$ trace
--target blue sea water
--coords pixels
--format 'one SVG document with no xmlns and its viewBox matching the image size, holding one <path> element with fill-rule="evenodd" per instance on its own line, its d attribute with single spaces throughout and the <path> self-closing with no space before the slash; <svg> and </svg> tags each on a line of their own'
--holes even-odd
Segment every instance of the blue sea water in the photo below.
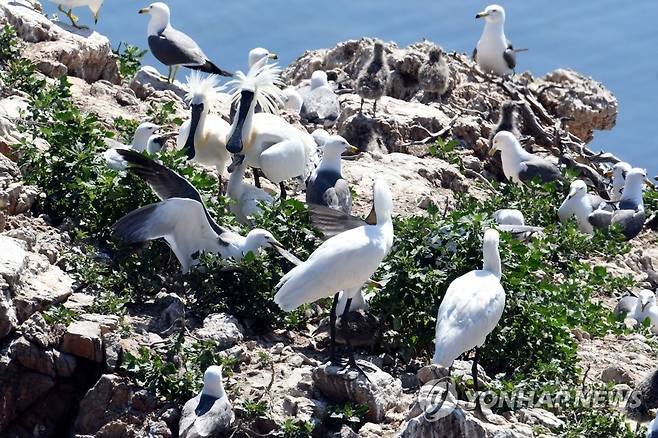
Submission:
<svg viewBox="0 0 658 438">
<path fill-rule="evenodd" d="M 596 132 L 591 148 L 611 151 L 634 165 L 647 168 L 652 176 L 658 174 L 658 46 L 658 0 L 621 1 L 617 0 L 554 0 L 550 2 L 535 0 L 501 2 L 507 12 L 506 34 L 517 47 L 528 47 L 530 51 L 519 54 L 518 71 L 528 70 L 538 77 L 558 67 L 569 67 L 600 81 L 619 98 L 619 114 L 616 127 L 612 131 Z M 402 46 L 427 38 L 438 43 L 447 51 L 471 52 L 481 32 L 483 23 L 473 17 L 488 3 L 469 0 L 333 0 L 327 1 L 289 0 L 169 0 L 173 25 L 193 37 L 213 61 L 227 70 L 245 69 L 248 50 L 260 45 L 279 54 L 281 64 L 287 65 L 306 50 L 330 47 L 343 40 L 369 36 L 395 41 Z M 96 29 L 110 38 L 114 46 L 122 41 L 147 48 L 146 29 L 148 17 L 137 14 L 138 9 L 147 5 L 147 1 L 105 0 Z M 76 11 L 85 23 L 91 21 L 90 13 L 85 8 Z M 166 75 L 166 70 L 148 55 L 144 62 L 158 66 Z M 55 6 L 45 1 L 46 11 L 55 12 Z"/>
</svg>

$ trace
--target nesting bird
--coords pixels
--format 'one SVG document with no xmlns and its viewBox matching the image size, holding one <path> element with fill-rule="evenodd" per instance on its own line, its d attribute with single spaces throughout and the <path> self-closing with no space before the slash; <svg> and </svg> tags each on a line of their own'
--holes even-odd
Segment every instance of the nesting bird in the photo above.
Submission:
<svg viewBox="0 0 658 438">
<path fill-rule="evenodd" d="M 170 21 L 170 11 L 168 6 L 160 1 L 139 10 L 139 14 L 147 14 L 151 16 L 148 25 L 148 44 L 153 56 L 169 68 L 168 82 L 173 82 L 179 67 L 182 66 L 191 69 L 222 76 L 233 76 L 231 73 L 216 66 L 205 54 L 195 41 L 187 35 L 171 26 Z"/>
<path fill-rule="evenodd" d="M 646 173 L 643 169 L 637 168 L 633 168 L 627 173 L 624 186 L 617 210 L 612 213 L 611 224 L 619 224 L 627 241 L 637 236 L 642 230 L 644 226 L 645 216 L 645 210 L 643 200 L 643 189 Z"/>
<path fill-rule="evenodd" d="M 502 269 L 499 251 L 499 235 L 497 231 L 490 229 L 485 231 L 483 241 L 483 269 L 474 270 L 454 280 L 449 286 L 438 310 L 435 341 L 435 351 L 432 362 L 447 368 L 451 367 L 455 359 L 466 352 L 475 349 L 475 356 L 473 361 L 472 370 L 475 387 L 478 387 L 477 367 L 478 355 L 478 348 L 483 346 L 487 336 L 495 329 L 504 311 L 506 295 L 501 283 Z M 479 396 L 475 407 L 480 409 Z"/>
<path fill-rule="evenodd" d="M 337 96 L 329 84 L 326 72 L 319 70 L 313 72 L 311 79 L 310 89 L 303 98 L 303 104 L 301 112 L 302 116 L 306 119 L 313 122 L 336 121 L 340 115 L 340 104 Z"/>
<path fill-rule="evenodd" d="M 148 122 L 144 122 L 137 127 L 130 145 L 125 145 L 113 139 L 106 139 L 106 144 L 110 147 L 102 154 L 108 167 L 117 170 L 122 170 L 125 168 L 122 158 L 116 152 L 117 149 L 132 149 L 138 152 L 142 152 L 146 150 L 150 153 L 156 153 L 162 146 L 163 139 L 154 135 L 161 126 Z"/>
<path fill-rule="evenodd" d="M 283 109 L 291 112 L 295 114 L 300 114 L 304 103 L 304 100 L 301 94 L 293 87 L 286 87 L 282 92 L 281 97 Z"/>
<path fill-rule="evenodd" d="M 83 6 L 88 6 L 94 17 L 94 22 L 97 23 L 99 16 L 99 12 L 104 0 L 50 0 L 54 3 L 58 5 L 58 10 L 66 15 L 71 22 L 72 26 L 79 29 L 85 28 L 87 27 L 78 25 L 78 17 L 72 14 L 72 8 Z"/>
<path fill-rule="evenodd" d="M 439 46 L 434 46 L 430 49 L 427 61 L 422 64 L 418 72 L 418 80 L 421 87 L 430 99 L 435 99 L 441 96 L 448 90 L 450 78 L 450 71 L 447 63 L 443 55 L 443 51 Z"/>
<path fill-rule="evenodd" d="M 634 319 L 636 321 L 641 324 L 646 318 L 651 318 L 656 311 L 656 297 L 653 291 L 644 289 L 639 292 L 639 297 L 627 296 L 621 299 L 615 308 L 615 315 Z"/>
<path fill-rule="evenodd" d="M 227 187 L 227 195 L 232 201 L 229 205 L 229 209 L 235 216 L 239 223 L 246 225 L 251 225 L 250 218 L 262 214 L 261 203 L 272 204 L 273 200 L 272 196 L 264 190 L 247 183 L 243 180 L 246 168 L 245 162 L 235 167 L 232 172 Z"/>
<path fill-rule="evenodd" d="M 632 168 L 631 165 L 625 162 L 618 162 L 613 166 L 612 171 L 612 188 L 610 197 L 611 201 L 618 202 L 621 198 L 622 192 L 624 187 L 626 175 L 629 173 Z"/>
<path fill-rule="evenodd" d="M 351 214 L 352 206 L 352 196 L 347 182 L 342 178 L 341 169 L 341 154 L 349 149 L 354 149 L 344 138 L 338 135 L 334 135 L 323 140 L 323 154 L 319 165 L 312 174 L 307 183 L 306 194 L 306 202 L 310 204 L 316 204 L 339 210 L 346 214 Z"/>
<path fill-rule="evenodd" d="M 199 394 L 185 403 L 182 410 L 179 425 L 180 436 L 190 437 L 205 437 L 224 436 L 230 429 L 235 420 L 235 416 L 232 406 L 224 389 L 222 381 L 222 367 L 214 365 L 205 370 L 203 388 Z"/>
<path fill-rule="evenodd" d="M 263 248 L 272 247 L 287 259 L 293 258 L 274 237 L 270 232 L 260 229 L 252 229 L 246 236 L 242 236 L 221 226 L 214 221 L 203 202 L 199 193 L 190 183 L 177 173 L 132 150 L 117 150 L 126 162 L 129 170 L 146 180 L 156 194 L 163 201 L 142 207 L 127 214 L 116 222 L 112 228 L 114 237 L 127 243 L 139 243 L 161 238 L 165 239 L 181 264 L 182 272 L 187 272 L 199 262 L 199 256 L 201 252 L 216 253 L 225 258 L 240 260 L 249 252 L 257 253 Z"/>
<path fill-rule="evenodd" d="M 473 58 L 481 69 L 486 73 L 502 76 L 514 71 L 516 64 L 516 52 L 521 50 L 516 50 L 505 36 L 504 27 L 506 17 L 504 8 L 501 5 L 488 5 L 484 11 L 477 14 L 475 18 L 485 18 L 485 24 L 483 32 L 479 40 L 473 53 Z"/>
<path fill-rule="evenodd" d="M 497 151 L 501 151 L 501 156 L 503 172 L 509 181 L 517 183 L 522 183 L 537 178 L 543 183 L 564 179 L 557 166 L 545 159 L 527 152 L 522 147 L 518 140 L 512 133 L 505 131 L 501 131 L 494 136 L 493 142 L 493 146 L 490 151 L 491 156 Z"/>
<path fill-rule="evenodd" d="M 180 126 L 177 142 L 177 149 L 185 149 L 188 159 L 203 165 L 215 167 L 221 184 L 222 175 L 230 159 L 230 155 L 226 148 L 227 137 L 231 127 L 221 116 L 210 112 L 217 100 L 217 95 L 221 89 L 218 85 L 219 77 L 215 75 L 210 75 L 204 78 L 199 72 L 192 72 L 187 79 L 188 92 L 185 98 L 190 106 L 191 117 Z"/>
<path fill-rule="evenodd" d="M 376 116 L 376 111 L 377 101 L 385 95 L 390 73 L 389 67 L 384 55 L 384 44 L 380 41 L 376 41 L 374 45 L 372 58 L 367 62 L 357 78 L 356 87 L 356 91 L 361 98 L 360 113 L 363 109 L 364 99 L 370 99 L 374 100 L 373 107 L 373 116 Z"/>
<path fill-rule="evenodd" d="M 391 192 L 385 181 L 378 179 L 373 186 L 373 201 L 376 218 L 376 225 L 362 225 L 339 234 L 327 240 L 314 251 L 308 259 L 284 275 L 277 286 L 278 290 L 274 299 L 282 310 L 291 311 L 305 303 L 310 303 L 333 295 L 334 299 L 330 316 L 332 349 L 334 344 L 335 334 L 336 309 L 338 302 L 337 292 L 343 291 L 346 299 L 343 313 L 347 314 L 351 307 L 352 300 L 375 272 L 392 247 L 394 236 L 392 220 L 393 205 Z M 344 334 L 348 345 L 350 364 L 358 368 L 355 361 L 348 334 Z"/>
<path fill-rule="evenodd" d="M 239 105 L 231 127 L 226 148 L 233 156 L 233 162 L 229 168 L 230 172 L 243 161 L 249 166 L 262 170 L 266 178 L 280 186 L 282 199 L 286 197 L 286 191 L 283 182 L 292 178 L 300 177 L 304 180 L 309 176 L 317 157 L 316 144 L 310 135 L 293 126 L 277 114 L 281 96 L 279 70 L 275 65 L 266 64 L 263 58 L 253 66 L 246 75 L 241 72 L 236 72 L 236 79 L 232 81 L 234 101 L 239 101 Z M 263 112 L 255 113 L 256 104 L 261 106 Z"/>
<path fill-rule="evenodd" d="M 579 231 L 589 234 L 593 234 L 595 228 L 604 229 L 609 226 L 613 213 L 613 209 L 604 199 L 597 195 L 588 193 L 587 186 L 585 182 L 581 180 L 576 180 L 571 183 L 569 192 L 566 198 L 558 209 L 558 216 L 561 222 L 565 222 L 575 215 Z"/>
<path fill-rule="evenodd" d="M 525 219 L 523 214 L 520 210 L 516 209 L 500 209 L 494 212 L 493 217 L 497 224 L 502 225 L 518 225 L 522 226 L 525 225 Z"/>
</svg>

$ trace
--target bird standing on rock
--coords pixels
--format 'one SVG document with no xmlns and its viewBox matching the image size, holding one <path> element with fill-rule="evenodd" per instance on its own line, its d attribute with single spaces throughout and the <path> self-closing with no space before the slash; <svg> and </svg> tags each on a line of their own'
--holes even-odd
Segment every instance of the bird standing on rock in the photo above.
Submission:
<svg viewBox="0 0 658 438">
<path fill-rule="evenodd" d="M 511 43 L 506 37 L 504 31 L 505 17 L 505 11 L 502 6 L 493 4 L 487 7 L 484 11 L 477 14 L 475 18 L 486 18 L 485 26 L 482 34 L 473 53 L 473 58 L 481 69 L 486 73 L 501 76 L 508 74 L 516 68 L 516 52 L 524 50 L 514 49 Z"/>
<path fill-rule="evenodd" d="M 373 99 L 373 116 L 376 116 L 376 110 L 377 102 L 385 93 L 389 78 L 390 72 L 387 62 L 384 55 L 384 47 L 382 41 L 376 41 L 374 45 L 373 53 L 372 57 L 360 73 L 357 79 L 356 90 L 361 98 L 360 110 L 358 111 L 361 113 L 363 109 L 364 99 Z"/>
<path fill-rule="evenodd" d="M 522 147 L 518 140 L 512 133 L 505 131 L 501 131 L 494 136 L 493 146 L 488 154 L 493 155 L 497 150 L 501 151 L 501 157 L 503 172 L 508 180 L 515 183 L 523 183 L 537 178 L 543 183 L 564 179 L 556 165 L 545 159 L 527 152 Z"/>
<path fill-rule="evenodd" d="M 77 24 L 79 18 L 72 14 L 72 8 L 87 5 L 94 16 L 95 25 L 98 22 L 99 12 L 104 0 L 50 0 L 54 3 L 58 5 L 58 10 L 66 15 L 69 19 L 73 27 L 80 29 L 84 29 L 88 26 L 81 26 Z M 68 7 L 68 10 L 64 9 Z"/>
<path fill-rule="evenodd" d="M 432 362 L 450 369 L 454 361 L 465 352 L 475 349 L 475 354 L 472 366 L 474 388 L 478 388 L 477 366 L 478 358 L 478 348 L 483 346 L 487 336 L 495 329 L 504 311 L 506 295 L 501 283 L 502 271 L 499 249 L 499 233 L 495 230 L 489 229 L 484 232 L 483 245 L 483 269 L 474 270 L 454 280 L 449 286 L 438 310 L 435 341 L 435 352 Z M 481 413 L 480 401 L 478 396 L 476 402 L 476 409 Z"/>
<path fill-rule="evenodd" d="M 180 66 L 208 73 L 231 77 L 233 74 L 220 68 L 211 62 L 195 41 L 187 35 L 171 26 L 170 21 L 170 11 L 168 5 L 159 1 L 139 10 L 139 14 L 147 14 L 151 16 L 148 26 L 148 42 L 151 52 L 160 62 L 169 67 L 168 81 L 173 82 Z"/>
<path fill-rule="evenodd" d="M 443 52 L 441 48 L 437 46 L 433 46 L 429 52 L 428 59 L 420 68 L 418 72 L 418 79 L 420 87 L 427 93 L 427 97 L 431 99 L 436 99 L 445 93 L 449 87 L 450 75 L 450 70 L 443 56 Z"/>
</svg>

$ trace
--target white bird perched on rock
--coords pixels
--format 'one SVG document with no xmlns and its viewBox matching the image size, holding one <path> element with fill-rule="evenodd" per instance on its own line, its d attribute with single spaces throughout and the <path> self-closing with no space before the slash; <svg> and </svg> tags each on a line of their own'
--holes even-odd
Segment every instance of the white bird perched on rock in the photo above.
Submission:
<svg viewBox="0 0 658 438">
<path fill-rule="evenodd" d="M 351 214 L 352 206 L 352 197 L 349 186 L 342 176 L 341 169 L 341 161 L 342 153 L 348 150 L 356 150 L 342 136 L 334 135 L 323 140 L 323 151 L 322 158 L 319 165 L 311 175 L 307 183 L 306 192 L 306 203 L 321 205 L 341 211 L 346 214 Z"/>
<path fill-rule="evenodd" d="M 393 205 L 390 189 L 384 180 L 378 178 L 373 185 L 373 201 L 376 218 L 376 225 L 362 225 L 339 234 L 327 240 L 314 251 L 308 259 L 283 276 L 277 287 L 278 291 L 274 299 L 282 310 L 291 311 L 303 304 L 314 302 L 322 298 L 334 296 L 330 317 L 332 346 L 332 360 L 335 359 L 333 349 L 335 333 L 336 308 L 338 300 L 337 292 L 343 290 L 346 298 L 343 314 L 348 313 L 354 297 L 375 272 L 392 247 L 394 236 L 392 220 Z M 346 334 L 350 364 L 356 366 L 351 345 Z"/>
<path fill-rule="evenodd" d="M 317 70 L 312 73 L 310 88 L 308 92 L 303 98 L 303 104 L 301 112 L 302 117 L 313 122 L 336 121 L 340 115 L 340 104 L 337 96 L 329 84 L 326 72 L 321 70 Z"/>
<path fill-rule="evenodd" d="M 521 183 L 538 178 L 542 183 L 564 179 L 556 165 L 545 159 L 527 152 L 522 147 L 517 138 L 511 133 L 507 131 L 501 131 L 494 136 L 493 142 L 493 146 L 490 151 L 490 155 L 494 155 L 497 150 L 501 151 L 501 157 L 503 172 L 509 181 L 517 183 Z"/>
<path fill-rule="evenodd" d="M 76 28 L 86 28 L 86 26 L 79 26 L 77 23 L 79 18 L 72 14 L 72 8 L 83 6 L 87 6 L 93 14 L 95 23 L 98 23 L 99 12 L 104 0 L 49 0 L 58 5 L 58 10 L 66 15 L 70 20 L 72 25 Z"/>
<path fill-rule="evenodd" d="M 475 18 L 485 18 L 485 24 L 483 32 L 479 40 L 473 53 L 473 58 L 484 72 L 500 76 L 506 75 L 515 69 L 516 65 L 516 52 L 521 51 L 513 48 L 512 44 L 506 37 L 504 31 L 505 17 L 506 19 L 505 10 L 501 5 L 488 5 L 484 11 L 477 14 Z"/>
<path fill-rule="evenodd" d="M 504 311 L 506 295 L 501 283 L 502 270 L 499 249 L 499 235 L 497 231 L 490 229 L 485 231 L 483 241 L 483 269 L 469 272 L 453 281 L 449 286 L 438 310 L 435 343 L 435 352 L 432 362 L 451 369 L 454 360 L 467 351 L 475 349 L 475 355 L 472 368 L 474 383 L 478 388 L 477 368 L 478 348 L 484 345 L 486 338 L 496 327 Z M 475 406 L 480 409 L 479 396 Z"/>
<path fill-rule="evenodd" d="M 209 366 L 204 375 L 204 382 L 202 390 L 198 395 L 186 402 L 182 409 L 179 424 L 179 432 L 181 437 L 209 437 L 224 436 L 230 429 L 235 420 L 235 416 L 232 406 L 224 389 L 222 381 L 222 366 Z"/>
<path fill-rule="evenodd" d="M 633 168 L 627 173 L 624 186 L 617 210 L 612 213 L 611 224 L 619 224 L 627 241 L 637 236 L 642 230 L 644 226 L 645 216 L 645 210 L 643 200 L 643 189 L 646 173 L 643 169 L 637 168 Z"/>
<path fill-rule="evenodd" d="M 645 319 L 651 316 L 651 310 L 657 307 L 655 293 L 650 290 L 644 289 L 639 292 L 639 297 L 627 296 L 621 299 L 615 308 L 615 314 L 618 316 L 626 316 L 627 318 L 631 318 L 641 324 Z"/>
<path fill-rule="evenodd" d="M 235 215 L 238 222 L 244 225 L 251 225 L 250 218 L 262 214 L 260 203 L 273 204 L 273 197 L 263 189 L 244 182 L 244 176 L 246 168 L 246 164 L 244 162 L 234 168 L 229 180 L 227 188 L 227 195 L 232 201 L 229 205 L 229 210 Z"/>
<path fill-rule="evenodd" d="M 128 243 L 135 243 L 164 238 L 169 245 L 179 261 L 183 272 L 188 272 L 190 268 L 198 263 L 200 252 L 218 253 L 224 258 L 242 259 L 248 252 L 257 252 L 262 248 L 271 247 L 289 260 L 299 260 L 284 249 L 281 244 L 268 231 L 260 229 L 252 230 L 244 237 L 217 224 L 207 210 L 198 191 L 189 182 L 172 170 L 134 151 L 128 150 L 116 151 L 124 158 L 130 170 L 145 180 L 162 201 L 142 207 L 129 213 L 117 221 L 113 227 L 114 237 Z"/>
<path fill-rule="evenodd" d="M 279 59 L 277 53 L 273 53 L 266 49 L 261 47 L 258 47 L 251 50 L 248 55 L 248 65 L 250 68 L 262 59 L 275 60 Z"/>
<path fill-rule="evenodd" d="M 116 149 L 132 149 L 138 152 L 142 152 L 146 150 L 150 153 L 154 153 L 159 150 L 158 145 L 163 139 L 154 135 L 160 128 L 160 126 L 150 122 L 143 122 L 136 128 L 131 145 L 125 145 L 113 139 L 106 139 L 106 144 L 111 147 L 103 153 L 105 159 L 108 167 L 117 170 L 122 170 L 125 168 L 122 163 L 122 158 L 116 153 Z"/>
<path fill-rule="evenodd" d="M 572 182 L 570 186 L 570 191 L 558 210 L 558 216 L 561 222 L 566 222 L 575 215 L 579 231 L 589 234 L 593 234 L 595 228 L 608 228 L 613 214 L 613 209 L 604 199 L 597 195 L 588 193 L 587 186 L 584 181 L 579 179 Z"/>
<path fill-rule="evenodd" d="M 615 202 L 618 202 L 621 198 L 622 193 L 624 186 L 625 180 L 628 173 L 632 169 L 631 165 L 625 162 L 618 162 L 613 166 L 612 171 L 612 189 L 610 199 Z"/>
<path fill-rule="evenodd" d="M 226 147 L 229 152 L 233 154 L 233 162 L 229 168 L 229 172 L 243 161 L 249 166 L 262 170 L 263 174 L 272 182 L 280 185 L 282 199 L 287 196 L 283 182 L 292 178 L 301 177 L 304 181 L 309 176 L 317 160 L 316 144 L 310 135 L 293 126 L 277 114 L 281 97 L 279 69 L 276 65 L 267 64 L 263 58 L 253 66 L 246 75 L 241 72 L 236 72 L 236 79 L 230 83 L 233 87 L 233 101 L 240 101 L 231 129 Z M 255 113 L 257 103 L 264 112 Z"/>
<path fill-rule="evenodd" d="M 187 35 L 170 25 L 170 9 L 165 3 L 157 2 L 139 10 L 139 14 L 147 14 L 151 16 L 148 25 L 148 44 L 153 56 L 169 68 L 168 82 L 173 82 L 179 67 L 183 66 L 187 68 L 213 74 L 231 77 L 231 73 L 220 68 L 211 62 L 195 41 Z"/>
<path fill-rule="evenodd" d="M 300 93 L 293 87 L 286 87 L 282 92 L 282 97 L 281 95 L 283 109 L 291 112 L 295 114 L 300 114 L 303 106 L 304 100 Z"/>
<path fill-rule="evenodd" d="M 215 75 L 210 75 L 204 78 L 199 72 L 192 72 L 187 79 L 188 92 L 186 98 L 190 106 L 191 117 L 181 125 L 177 140 L 177 149 L 185 149 L 188 159 L 203 165 L 215 167 L 220 181 L 220 191 L 223 172 L 230 160 L 230 155 L 226 149 L 227 137 L 231 126 L 220 116 L 211 112 L 218 98 L 218 94 L 222 88 L 218 86 L 219 77 Z"/>
<path fill-rule="evenodd" d="M 373 116 L 376 116 L 376 111 L 377 101 L 385 95 L 387 85 L 389 80 L 390 72 L 387 61 L 384 54 L 384 44 L 380 41 L 375 41 L 373 49 L 373 54 L 371 58 L 365 65 L 359 74 L 356 83 L 356 90 L 361 99 L 361 103 L 359 112 L 361 113 L 363 109 L 364 99 L 373 99 Z"/>
</svg>

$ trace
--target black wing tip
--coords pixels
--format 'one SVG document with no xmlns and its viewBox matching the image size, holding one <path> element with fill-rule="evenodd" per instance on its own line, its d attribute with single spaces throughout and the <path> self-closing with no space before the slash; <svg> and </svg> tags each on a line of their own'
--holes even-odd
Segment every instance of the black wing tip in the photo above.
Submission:
<svg viewBox="0 0 658 438">
<path fill-rule="evenodd" d="M 233 77 L 234 73 L 222 69 L 217 66 L 212 62 L 207 59 L 205 64 L 201 66 L 195 66 L 190 68 L 202 71 L 207 73 L 220 75 L 226 77 Z"/>
</svg>

